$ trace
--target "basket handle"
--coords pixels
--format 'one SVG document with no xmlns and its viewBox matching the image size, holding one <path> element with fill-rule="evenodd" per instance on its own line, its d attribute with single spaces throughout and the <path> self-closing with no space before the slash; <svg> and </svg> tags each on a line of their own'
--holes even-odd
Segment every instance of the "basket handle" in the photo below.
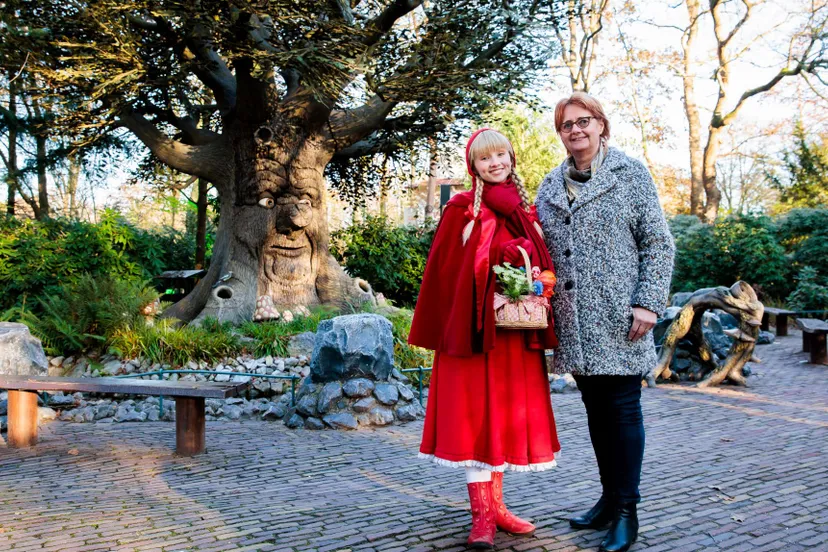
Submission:
<svg viewBox="0 0 828 552">
<path fill-rule="evenodd" d="M 531 265 L 531 261 L 527 252 L 523 247 L 517 246 L 518 250 L 519 250 L 523 257 L 524 261 L 525 272 L 530 291 L 531 292 L 533 285 L 533 281 L 531 272 L 532 268 Z"/>
</svg>

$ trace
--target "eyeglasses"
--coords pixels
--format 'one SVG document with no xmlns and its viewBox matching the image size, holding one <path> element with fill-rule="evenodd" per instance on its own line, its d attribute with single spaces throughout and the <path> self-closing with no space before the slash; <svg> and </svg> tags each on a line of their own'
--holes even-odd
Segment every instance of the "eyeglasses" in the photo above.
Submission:
<svg viewBox="0 0 828 552">
<path fill-rule="evenodd" d="M 593 116 L 587 116 L 585 117 L 580 117 L 574 121 L 567 121 L 562 124 L 559 130 L 563 133 L 569 133 L 573 130 L 573 126 L 576 125 L 581 129 L 587 128 L 590 124 L 592 119 L 597 119 Z"/>
</svg>

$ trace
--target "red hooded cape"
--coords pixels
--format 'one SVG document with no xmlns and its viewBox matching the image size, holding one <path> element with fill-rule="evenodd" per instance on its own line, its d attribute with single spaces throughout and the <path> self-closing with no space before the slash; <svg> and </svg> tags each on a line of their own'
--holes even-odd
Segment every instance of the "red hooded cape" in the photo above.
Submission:
<svg viewBox="0 0 828 552">
<path fill-rule="evenodd" d="M 530 214 L 518 207 L 519 198 L 503 212 L 503 204 L 494 210 L 484 201 L 468 243 L 462 244 L 462 231 L 472 216 L 473 191 L 456 194 L 448 203 L 440 220 L 429 255 L 408 340 L 411 344 L 456 356 L 469 356 L 491 350 L 495 342 L 495 325 L 493 305 L 496 279 L 491 267 L 501 262 L 501 246 L 492 240 L 505 226 L 513 236 L 529 238 L 533 244 L 532 264 L 544 270 L 554 268 L 543 240 L 533 226 L 537 219 L 533 208 Z M 544 330 L 523 331 L 530 349 L 549 349 L 557 346 L 552 315 L 550 311 L 548 328 Z"/>
</svg>

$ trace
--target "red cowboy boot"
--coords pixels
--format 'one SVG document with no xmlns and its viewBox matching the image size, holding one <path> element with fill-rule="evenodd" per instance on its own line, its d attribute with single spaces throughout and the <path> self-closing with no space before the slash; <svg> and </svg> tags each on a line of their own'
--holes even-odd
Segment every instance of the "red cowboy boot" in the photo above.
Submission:
<svg viewBox="0 0 828 552">
<path fill-rule="evenodd" d="M 470 500 L 472 515 L 472 528 L 467 542 L 470 548 L 489 550 L 493 548 L 494 538 L 496 531 L 495 514 L 492 496 L 492 482 L 471 483 L 467 484 Z"/>
<path fill-rule="evenodd" d="M 492 472 L 492 487 L 494 508 L 496 513 L 495 518 L 497 528 L 516 536 L 530 536 L 534 534 L 535 529 L 534 525 L 524 520 L 509 512 L 503 501 L 503 472 Z"/>
</svg>

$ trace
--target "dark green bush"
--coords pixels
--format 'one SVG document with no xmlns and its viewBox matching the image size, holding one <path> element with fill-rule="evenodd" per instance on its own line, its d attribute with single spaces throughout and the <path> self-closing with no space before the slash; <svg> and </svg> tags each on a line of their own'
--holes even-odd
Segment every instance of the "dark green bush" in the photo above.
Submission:
<svg viewBox="0 0 828 552">
<path fill-rule="evenodd" d="M 98 278 L 105 276 L 127 281 L 150 280 L 166 269 L 192 268 L 195 245 L 191 239 L 175 231 L 152 232 L 139 229 L 129 224 L 115 211 L 106 211 L 98 224 L 58 219 L 41 221 L 21 220 L 8 217 L 0 217 L 0 310 L 26 304 L 37 313 L 40 307 L 34 298 L 52 296 L 64 285 L 77 281 L 85 273 Z"/>
<path fill-rule="evenodd" d="M 15 307 L 6 312 L 4 317 L 25 323 L 33 334 L 41 340 L 45 350 L 51 354 L 71 354 L 93 348 L 102 348 L 112 335 L 124 328 L 144 325 L 142 309 L 156 301 L 160 295 L 145 282 L 122 280 L 106 275 L 96 277 L 86 274 L 59 288 L 52 294 L 36 298 L 36 311 L 23 307 Z"/>
<path fill-rule="evenodd" d="M 715 225 L 705 225 L 692 216 L 676 216 L 669 221 L 676 243 L 676 259 L 672 287 L 673 291 L 693 291 L 701 288 L 722 285 L 728 286 L 740 279 L 748 282 L 767 300 L 779 302 L 791 294 L 796 284 L 794 277 L 805 266 L 814 267 L 816 278 L 810 280 L 809 286 L 820 286 L 828 277 L 828 209 L 796 209 L 775 218 L 764 216 L 731 216 L 718 220 Z"/>
<path fill-rule="evenodd" d="M 786 302 L 789 307 L 796 310 L 828 310 L 828 288 L 826 278 L 820 278 L 817 270 L 812 267 L 805 266 L 800 272 L 797 278 L 797 285 L 793 292 L 789 295 Z"/>
<path fill-rule="evenodd" d="M 369 282 L 375 291 L 383 293 L 387 298 L 402 306 L 411 306 L 416 302 L 428 254 L 434 234 L 435 227 L 432 223 L 423 227 L 405 226 L 396 226 L 386 218 L 369 216 L 366 220 L 334 233 L 331 242 L 331 253 L 340 261 L 351 276 L 363 278 Z"/>
</svg>

